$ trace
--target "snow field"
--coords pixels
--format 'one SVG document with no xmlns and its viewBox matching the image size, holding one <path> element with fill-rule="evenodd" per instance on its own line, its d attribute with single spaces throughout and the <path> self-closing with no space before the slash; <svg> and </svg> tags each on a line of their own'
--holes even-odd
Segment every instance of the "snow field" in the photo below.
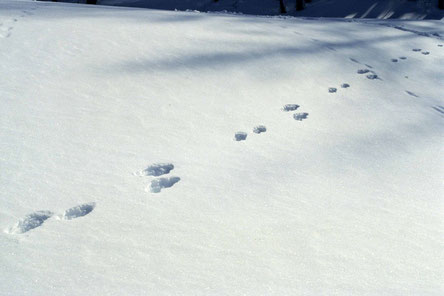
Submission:
<svg viewBox="0 0 444 296">
<path fill-rule="evenodd" d="M 0 295 L 291 295 L 295 294 L 314 295 L 441 295 L 443 270 L 442 165 L 441 159 L 444 104 L 441 93 L 444 61 L 442 21 L 356 21 L 262 17 L 149 10 L 22 1 L 1 1 L 0 6 L 0 104 L 0 220 L 0 246 L 3 255 L 0 260 Z M 244 141 L 235 141 L 237 132 L 245 133 Z"/>
</svg>

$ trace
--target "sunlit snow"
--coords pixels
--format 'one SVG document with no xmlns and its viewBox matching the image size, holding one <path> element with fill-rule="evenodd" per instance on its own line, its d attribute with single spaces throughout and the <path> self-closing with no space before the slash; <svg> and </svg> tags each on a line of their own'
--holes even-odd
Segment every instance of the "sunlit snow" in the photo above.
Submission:
<svg viewBox="0 0 444 296">
<path fill-rule="evenodd" d="M 155 10 L 45 2 L 1 0 L 0 11 L 0 295 L 440 295 L 444 294 L 444 226 L 443 219 L 444 21 L 437 20 L 330 19 L 278 17 Z"/>
</svg>

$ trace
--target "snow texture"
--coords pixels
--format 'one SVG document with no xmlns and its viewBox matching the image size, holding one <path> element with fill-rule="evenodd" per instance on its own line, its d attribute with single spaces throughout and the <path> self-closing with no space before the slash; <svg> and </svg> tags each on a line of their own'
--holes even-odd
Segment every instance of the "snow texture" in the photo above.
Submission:
<svg viewBox="0 0 444 296">
<path fill-rule="evenodd" d="M 443 96 L 444 30 L 441 11 L 416 8 L 420 1 L 313 0 L 303 12 L 294 12 L 294 1 L 286 1 L 290 14 L 303 17 L 264 16 L 278 13 L 278 1 L 151 0 L 142 3 L 164 9 L 224 10 L 263 15 L 160 10 L 20 0 L 1 0 L 0 5 L 0 230 L 0 296 L 152 295 L 272 295 L 357 295 L 362 296 L 443 295 L 444 229 L 443 206 L 443 146 L 444 100 Z M 239 142 L 233 140 L 236 131 L 248 132 L 248 140 Z M 259 135 L 251 131 L 261 123 L 268 131 Z M 378 75 L 381 79 L 369 80 L 365 75 Z M 353 86 L 347 89 L 339 87 L 344 81 Z M 337 88 L 337 94 L 327 93 L 330 86 Z M 140 0 L 124 2 L 135 7 Z"/>
</svg>

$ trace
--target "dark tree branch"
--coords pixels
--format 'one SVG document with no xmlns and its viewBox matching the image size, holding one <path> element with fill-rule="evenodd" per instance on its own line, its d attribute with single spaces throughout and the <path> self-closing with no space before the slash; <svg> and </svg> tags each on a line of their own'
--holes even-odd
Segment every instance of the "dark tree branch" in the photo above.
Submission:
<svg viewBox="0 0 444 296">
<path fill-rule="evenodd" d="M 305 1 L 303 0 L 296 0 L 296 10 L 299 11 L 304 9 L 305 5 Z"/>
<path fill-rule="evenodd" d="M 279 0 L 280 4 L 280 13 L 286 13 L 287 11 L 286 12 L 286 7 L 284 1 L 285 0 Z"/>
</svg>

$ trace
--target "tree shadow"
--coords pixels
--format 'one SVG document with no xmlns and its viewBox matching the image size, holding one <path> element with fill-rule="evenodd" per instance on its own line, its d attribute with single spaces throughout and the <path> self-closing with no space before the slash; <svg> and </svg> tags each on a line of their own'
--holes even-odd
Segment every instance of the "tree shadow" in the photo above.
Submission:
<svg viewBox="0 0 444 296">
<path fill-rule="evenodd" d="M 259 49 L 257 43 L 251 42 L 245 42 L 244 46 L 238 42 L 233 44 L 233 47 L 245 47 L 245 50 L 211 52 L 205 51 L 192 54 L 185 54 L 166 59 L 151 59 L 147 58 L 143 59 L 139 58 L 111 66 L 129 72 L 165 72 L 186 69 L 217 69 L 219 70 L 235 66 L 241 66 L 246 64 L 273 58 L 291 58 L 296 56 L 308 58 L 322 52 L 337 51 L 346 48 L 358 47 L 368 43 L 374 46 L 381 42 L 391 42 L 409 39 L 415 36 L 402 34 L 396 36 L 385 36 L 375 37 L 371 39 L 362 39 L 358 40 L 352 39 L 340 42 L 324 41 L 320 41 L 310 44 L 306 41 L 304 45 L 287 45 L 277 44 L 275 46 L 268 44 Z M 204 41 L 200 40 L 199 42 L 203 43 L 207 42 L 211 48 L 211 41 Z"/>
</svg>

